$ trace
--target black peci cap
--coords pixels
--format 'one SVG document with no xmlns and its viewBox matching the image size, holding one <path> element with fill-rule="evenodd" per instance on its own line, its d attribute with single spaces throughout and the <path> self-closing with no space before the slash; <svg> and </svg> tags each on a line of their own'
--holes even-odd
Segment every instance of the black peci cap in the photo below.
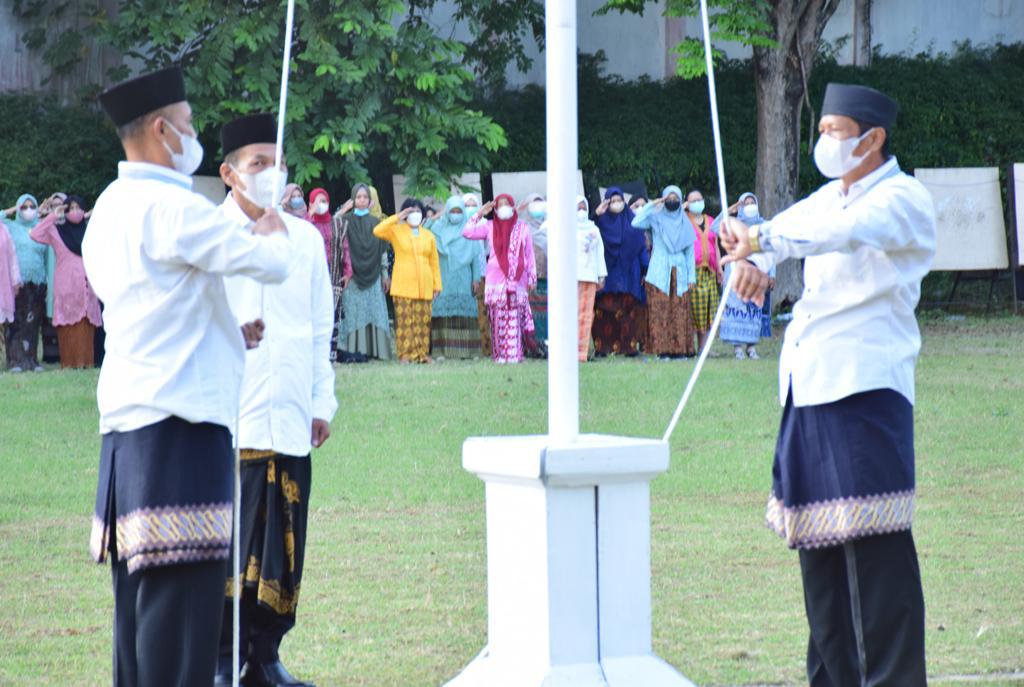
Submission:
<svg viewBox="0 0 1024 687">
<path fill-rule="evenodd" d="M 231 153 L 247 145 L 259 143 L 277 144 L 277 123 L 273 115 L 263 113 L 248 115 L 234 120 L 224 125 L 221 130 L 220 136 L 222 152 L 225 157 Z"/>
<path fill-rule="evenodd" d="M 879 126 L 889 131 L 894 126 L 899 109 L 898 104 L 890 97 L 876 90 L 866 86 L 835 83 L 828 83 L 820 115 L 840 115 L 849 117 L 873 126 Z"/>
<path fill-rule="evenodd" d="M 185 84 L 182 70 L 178 65 L 138 77 L 113 86 L 99 95 L 99 102 L 116 127 L 120 127 L 163 107 L 186 100 Z"/>
</svg>

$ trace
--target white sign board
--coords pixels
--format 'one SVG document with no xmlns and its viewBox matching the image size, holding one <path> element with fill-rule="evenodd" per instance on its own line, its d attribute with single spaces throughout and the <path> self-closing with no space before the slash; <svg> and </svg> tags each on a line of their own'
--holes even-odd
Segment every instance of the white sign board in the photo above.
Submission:
<svg viewBox="0 0 1024 687">
<path fill-rule="evenodd" d="M 530 193 L 537 193 L 546 198 L 547 194 L 547 171 L 530 171 L 528 172 L 519 172 L 497 173 L 492 174 L 492 182 L 494 197 L 503 194 L 510 194 L 517 204 L 523 201 Z M 582 172 L 577 169 L 577 195 L 584 195 L 584 189 Z"/>
<path fill-rule="evenodd" d="M 227 195 L 227 191 L 223 181 L 219 176 L 193 176 L 193 190 L 207 198 L 216 205 L 220 205 Z"/>
<path fill-rule="evenodd" d="M 479 173 L 468 173 L 460 176 L 455 184 L 451 186 L 451 195 L 461 195 L 466 192 L 471 191 L 479 194 L 481 187 L 480 177 Z M 393 175 L 393 187 L 396 213 L 408 196 L 405 194 L 406 178 L 402 175 Z M 436 210 L 441 211 L 449 198 L 439 199 L 429 197 L 422 199 L 425 204 L 432 207 Z"/>
<path fill-rule="evenodd" d="M 1010 210 L 1015 213 L 1016 225 L 1018 255 L 1017 256 L 1017 266 L 1024 266 L 1024 163 L 1015 163 L 1013 166 L 1015 183 L 1014 190 L 1015 207 Z"/>
<path fill-rule="evenodd" d="M 932 269 L 936 271 L 959 271 L 1005 269 L 1009 266 L 1004 217 L 1000 190 L 998 167 L 979 168 L 917 169 L 915 175 L 931 193 L 934 202 L 937 221 L 936 255 Z"/>
</svg>

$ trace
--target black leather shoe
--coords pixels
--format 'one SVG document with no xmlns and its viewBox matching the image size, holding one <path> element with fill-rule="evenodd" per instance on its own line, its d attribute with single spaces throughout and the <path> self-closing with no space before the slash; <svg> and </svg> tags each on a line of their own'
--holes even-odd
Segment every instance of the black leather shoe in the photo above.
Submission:
<svg viewBox="0 0 1024 687">
<path fill-rule="evenodd" d="M 301 681 L 292 676 L 280 661 L 274 663 L 252 666 L 248 672 L 249 684 L 260 687 L 316 687 L 312 683 Z"/>
</svg>

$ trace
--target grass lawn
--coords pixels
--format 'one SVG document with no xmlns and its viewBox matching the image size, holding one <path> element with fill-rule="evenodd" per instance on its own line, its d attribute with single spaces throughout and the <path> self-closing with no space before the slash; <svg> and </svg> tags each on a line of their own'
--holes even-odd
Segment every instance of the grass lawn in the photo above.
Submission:
<svg viewBox="0 0 1024 687">
<path fill-rule="evenodd" d="M 339 411 L 328 446 L 314 455 L 313 506 L 299 623 L 282 648 L 292 671 L 321 685 L 439 686 L 463 667 L 486 641 L 483 484 L 460 468 L 460 445 L 467 436 L 538 433 L 546 430 L 546 366 L 534 363 L 508 368 L 477 361 L 415 368 L 382 363 L 338 368 Z M 806 632 L 796 556 L 762 525 L 778 418 L 775 347 L 766 346 L 764 361 L 710 360 L 672 443 L 672 470 L 654 481 L 652 549 L 655 651 L 701 685 L 801 683 Z M 1010 673 L 1024 667 L 1024 318 L 926 323 L 924 353 L 918 368 L 917 441 L 918 503 L 915 530 L 926 594 L 929 671 L 934 676 Z M 90 564 L 87 547 L 99 451 L 94 372 L 0 375 L 0 462 L 6 476 L 0 518 L 0 686 L 51 685 L 93 687 L 109 683 L 112 601 L 108 568 Z M 588 364 L 581 371 L 582 430 L 660 438 L 693 363 L 614 360 Z M 986 685 L 1024 684 L 995 676 Z"/>
</svg>

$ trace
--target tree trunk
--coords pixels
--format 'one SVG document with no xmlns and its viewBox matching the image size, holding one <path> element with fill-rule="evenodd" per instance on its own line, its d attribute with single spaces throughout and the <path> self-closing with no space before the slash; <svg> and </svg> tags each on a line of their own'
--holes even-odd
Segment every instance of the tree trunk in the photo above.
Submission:
<svg viewBox="0 0 1024 687">
<path fill-rule="evenodd" d="M 803 154 L 800 131 L 806 88 L 822 31 L 839 4 L 839 0 L 771 0 L 770 20 L 778 46 L 773 48 L 755 47 L 754 54 L 755 89 L 757 96 L 757 165 L 755 186 L 764 216 L 772 217 L 795 202 L 799 186 L 800 161 Z M 797 302 L 803 289 L 801 264 L 796 261 L 787 261 L 778 267 L 772 308 Z"/>
<path fill-rule="evenodd" d="M 855 24 L 854 31 L 856 38 L 853 48 L 854 52 L 853 61 L 855 66 L 864 67 L 870 66 L 872 55 L 872 23 L 871 18 L 872 0 L 855 0 L 854 12 L 855 16 Z"/>
</svg>

